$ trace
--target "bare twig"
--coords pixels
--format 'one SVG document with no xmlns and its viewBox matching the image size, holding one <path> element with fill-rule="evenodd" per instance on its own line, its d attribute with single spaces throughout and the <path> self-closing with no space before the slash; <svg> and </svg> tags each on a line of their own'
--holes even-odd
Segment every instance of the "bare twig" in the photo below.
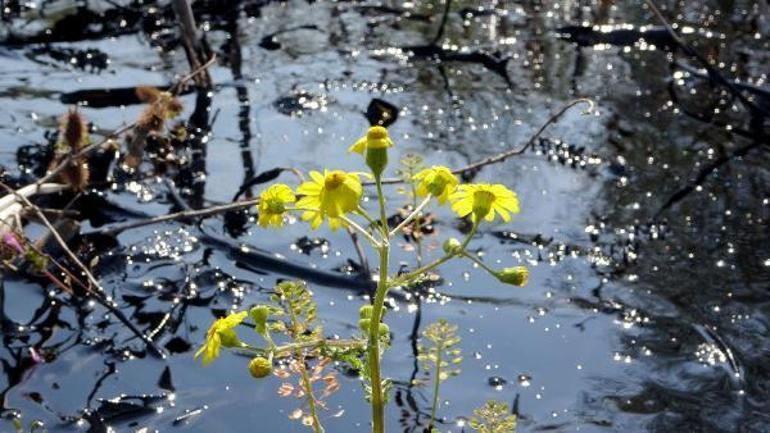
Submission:
<svg viewBox="0 0 770 433">
<path fill-rule="evenodd" d="M 478 170 L 486 166 L 503 161 L 513 156 L 519 155 L 523 153 L 532 146 L 540 135 L 552 124 L 557 122 L 562 115 L 573 107 L 580 104 L 586 104 L 589 106 L 583 113 L 588 113 L 592 111 L 595 105 L 591 99 L 585 98 L 580 98 L 567 103 L 551 114 L 549 118 L 529 139 L 522 148 L 513 149 L 481 160 L 460 168 L 453 170 L 453 173 L 460 174 Z M 405 179 L 399 178 L 382 179 L 382 184 L 394 184 L 403 183 Z M 372 181 L 364 183 L 368 185 L 374 185 Z"/>
<path fill-rule="evenodd" d="M 210 76 L 203 66 L 203 60 L 206 56 L 198 35 L 198 31 L 192 9 L 188 0 L 172 0 L 172 7 L 178 19 L 180 27 L 181 39 L 187 55 L 188 61 L 192 70 L 201 70 L 204 72 L 195 75 L 196 84 L 199 88 L 208 89 L 212 87 L 212 81 Z"/>
<path fill-rule="evenodd" d="M 178 212 L 160 216 L 114 225 L 100 230 L 95 233 L 114 235 L 126 230 L 164 222 L 182 219 L 197 218 L 205 217 L 226 212 L 251 207 L 259 204 L 259 199 L 253 199 L 238 201 L 228 204 L 214 206 L 198 210 L 185 210 Z"/>
<path fill-rule="evenodd" d="M 675 31 L 652 0 L 644 0 L 645 4 L 647 5 L 676 43 L 686 54 L 696 59 L 704 68 L 711 79 L 724 87 L 739 100 L 747 108 L 755 115 L 759 115 L 763 117 L 768 116 L 768 111 L 759 106 L 745 96 L 731 81 L 724 77 L 720 71 L 713 67 L 709 61 L 685 42 Z"/>
<path fill-rule="evenodd" d="M 86 277 L 91 286 L 88 291 L 91 295 L 113 314 L 138 337 L 139 337 L 156 356 L 164 357 L 163 353 L 157 345 L 145 335 L 132 323 L 128 319 L 122 312 L 118 310 L 114 302 L 105 298 L 105 292 L 96 278 L 64 241 L 53 225 L 39 208 L 28 200 L 25 196 L 18 194 L 6 184 L 0 182 L 0 185 L 10 194 L 14 194 L 23 205 L 36 213 L 38 217 L 48 229 L 73 263 L 77 266 Z"/>
</svg>

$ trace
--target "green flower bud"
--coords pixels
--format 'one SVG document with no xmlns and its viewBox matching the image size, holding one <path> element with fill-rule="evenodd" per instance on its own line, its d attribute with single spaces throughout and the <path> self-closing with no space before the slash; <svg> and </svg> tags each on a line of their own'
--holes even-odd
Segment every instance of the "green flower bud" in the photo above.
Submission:
<svg viewBox="0 0 770 433">
<path fill-rule="evenodd" d="M 250 362 L 248 367 L 250 373 L 253 377 L 258 379 L 263 378 L 267 376 L 272 373 L 273 368 L 272 361 L 269 360 L 263 357 L 254 357 Z"/>
<path fill-rule="evenodd" d="M 390 334 L 390 330 L 388 325 L 384 323 L 380 323 L 378 328 L 379 336 L 382 337 L 388 336 L 388 338 Z"/>
<path fill-rule="evenodd" d="M 257 305 L 250 310 L 249 314 L 252 319 L 255 323 L 255 331 L 259 334 L 265 336 L 267 335 L 267 320 L 270 314 L 270 310 L 269 307 L 262 305 Z"/>
<path fill-rule="evenodd" d="M 517 286 L 522 287 L 527 284 L 529 275 L 528 269 L 523 266 L 516 266 L 514 267 L 509 267 L 497 272 L 496 276 L 501 282 Z"/>
<path fill-rule="evenodd" d="M 362 318 L 364 319 L 359 320 L 358 325 L 359 327 L 363 332 L 368 333 L 370 329 L 371 324 L 371 320 L 367 318 Z"/>
<path fill-rule="evenodd" d="M 388 157 L 387 148 L 373 148 L 369 147 L 366 151 L 366 162 L 367 166 L 371 169 L 375 177 L 380 177 L 388 163 Z"/>
<path fill-rule="evenodd" d="M 220 340 L 221 342 L 221 346 L 229 348 L 238 347 L 242 344 L 236 332 L 232 329 L 226 329 L 219 331 Z"/>
<path fill-rule="evenodd" d="M 373 310 L 373 306 L 371 305 L 365 305 L 360 308 L 359 313 L 359 317 L 362 319 L 370 319 L 372 315 Z"/>
<path fill-rule="evenodd" d="M 462 243 L 458 239 L 454 238 L 448 238 L 443 244 L 443 251 L 447 254 L 454 254 L 459 253 L 462 247 Z"/>
</svg>

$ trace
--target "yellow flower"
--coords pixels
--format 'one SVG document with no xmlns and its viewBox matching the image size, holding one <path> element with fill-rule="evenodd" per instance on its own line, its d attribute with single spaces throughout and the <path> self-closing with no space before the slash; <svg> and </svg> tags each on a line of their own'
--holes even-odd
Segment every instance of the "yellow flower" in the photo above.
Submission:
<svg viewBox="0 0 770 433">
<path fill-rule="evenodd" d="M 325 170 L 323 174 L 314 170 L 310 172 L 311 180 L 303 183 L 297 190 L 298 194 L 305 195 L 297 203 L 297 207 L 308 210 L 302 216 L 303 220 L 310 221 L 313 229 L 319 228 L 324 219 L 328 219 L 330 227 L 334 230 L 344 223 L 338 218 L 345 215 L 344 214 L 358 209 L 363 190 L 358 174 L 338 170 L 330 171 Z"/>
<path fill-rule="evenodd" d="M 384 149 L 393 146 L 393 143 L 389 136 L 387 129 L 381 126 L 375 126 L 368 129 L 366 136 L 359 139 L 353 145 L 349 147 L 348 152 L 355 152 L 363 155 L 367 149 Z"/>
<path fill-rule="evenodd" d="M 258 222 L 260 226 L 265 227 L 271 225 L 279 227 L 283 224 L 283 215 L 286 211 L 286 204 L 293 203 L 297 200 L 291 188 L 284 184 L 275 184 L 264 190 L 260 195 L 260 202 L 258 206 L 259 215 Z"/>
<path fill-rule="evenodd" d="M 240 341 L 234 329 L 244 320 L 248 313 L 244 311 L 245 312 L 233 313 L 224 318 L 220 318 L 213 322 L 208 331 L 206 337 L 204 344 L 195 354 L 195 359 L 203 355 L 202 362 L 204 366 L 208 364 L 219 356 L 221 347 L 234 347 L 240 345 Z"/>
<path fill-rule="evenodd" d="M 506 222 L 510 221 L 510 217 L 509 212 L 514 214 L 519 213 L 519 202 L 516 194 L 503 185 L 499 184 L 467 184 L 460 185 L 455 193 L 451 194 L 452 208 L 460 217 L 464 217 L 472 213 L 474 221 L 478 222 L 484 219 L 491 222 L 494 218 L 496 212 Z"/>
<path fill-rule="evenodd" d="M 419 181 L 416 191 L 418 196 L 425 196 L 430 193 L 443 205 L 455 190 L 458 184 L 458 180 L 448 168 L 443 166 L 433 166 L 433 167 L 425 169 L 416 174 L 413 179 Z"/>
</svg>

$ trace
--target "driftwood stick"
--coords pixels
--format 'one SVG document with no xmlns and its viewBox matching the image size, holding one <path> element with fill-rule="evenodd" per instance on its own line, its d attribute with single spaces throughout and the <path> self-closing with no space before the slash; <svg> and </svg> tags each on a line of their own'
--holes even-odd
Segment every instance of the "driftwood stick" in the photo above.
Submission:
<svg viewBox="0 0 770 433">
<path fill-rule="evenodd" d="M 24 206 L 36 213 L 38 217 L 51 233 L 59 245 L 67 255 L 86 277 L 91 287 L 88 291 L 98 302 L 106 308 L 128 328 L 147 345 L 148 349 L 156 356 L 165 357 L 161 349 L 140 330 L 118 309 L 114 301 L 106 298 L 105 291 L 97 279 L 70 248 L 45 215 L 39 208 L 28 200 L 25 196 L 17 194 L 14 190 L 0 181 L 0 185 L 10 194 L 14 194 Z"/>
</svg>

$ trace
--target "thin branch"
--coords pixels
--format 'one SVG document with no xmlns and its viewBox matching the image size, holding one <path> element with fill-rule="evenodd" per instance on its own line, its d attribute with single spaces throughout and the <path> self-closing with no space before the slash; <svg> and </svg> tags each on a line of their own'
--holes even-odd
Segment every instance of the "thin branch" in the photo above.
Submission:
<svg viewBox="0 0 770 433">
<path fill-rule="evenodd" d="M 428 195 L 409 215 L 388 234 L 388 237 L 391 238 L 397 234 L 401 230 L 405 227 L 414 219 L 419 216 L 419 214 L 429 203 L 432 197 L 429 193 Z"/>
<path fill-rule="evenodd" d="M 51 233 L 70 259 L 72 260 L 87 278 L 92 287 L 88 291 L 96 299 L 130 329 L 136 336 L 140 338 L 155 355 L 160 357 L 164 357 L 163 353 L 157 345 L 144 334 L 132 323 L 128 319 L 123 313 L 119 311 L 114 303 L 110 300 L 104 298 L 105 291 L 95 277 L 70 248 L 45 215 L 39 208 L 28 200 L 25 196 L 17 194 L 14 190 L 4 183 L 0 182 L 0 185 L 10 194 L 14 194 L 25 206 L 34 211 Z M 92 290 L 94 286 L 98 291 Z"/>
<path fill-rule="evenodd" d="M 742 104 L 752 112 L 752 114 L 757 114 L 763 117 L 768 116 L 768 111 L 757 105 L 752 101 L 745 97 L 741 91 L 729 80 L 722 75 L 720 71 L 713 67 L 707 59 L 688 45 L 675 31 L 652 0 L 644 0 L 645 4 L 647 5 L 676 43 L 685 53 L 694 58 L 705 68 L 710 78 L 727 89 L 732 94 L 741 101 Z"/>
<path fill-rule="evenodd" d="M 100 234 L 114 235 L 126 230 L 164 222 L 182 219 L 200 218 L 231 211 L 258 205 L 260 200 L 256 199 L 243 200 L 227 204 L 214 206 L 197 210 L 186 210 L 178 212 L 154 217 L 147 219 L 132 221 L 115 225 L 93 232 Z"/>
<path fill-rule="evenodd" d="M 585 98 L 580 98 L 567 103 L 551 114 L 549 118 L 529 139 L 522 148 L 513 149 L 478 161 L 457 169 L 453 170 L 453 174 L 462 174 L 467 172 L 479 170 L 485 166 L 501 162 L 513 156 L 520 155 L 530 148 L 545 130 L 551 125 L 555 123 L 569 110 L 573 107 L 580 104 L 587 104 L 588 108 L 582 113 L 586 114 L 589 113 L 594 109 L 595 105 L 591 99 Z M 381 180 L 383 184 L 397 184 L 405 182 L 400 178 L 389 178 Z M 363 183 L 366 185 L 374 185 L 372 181 Z"/>
</svg>

